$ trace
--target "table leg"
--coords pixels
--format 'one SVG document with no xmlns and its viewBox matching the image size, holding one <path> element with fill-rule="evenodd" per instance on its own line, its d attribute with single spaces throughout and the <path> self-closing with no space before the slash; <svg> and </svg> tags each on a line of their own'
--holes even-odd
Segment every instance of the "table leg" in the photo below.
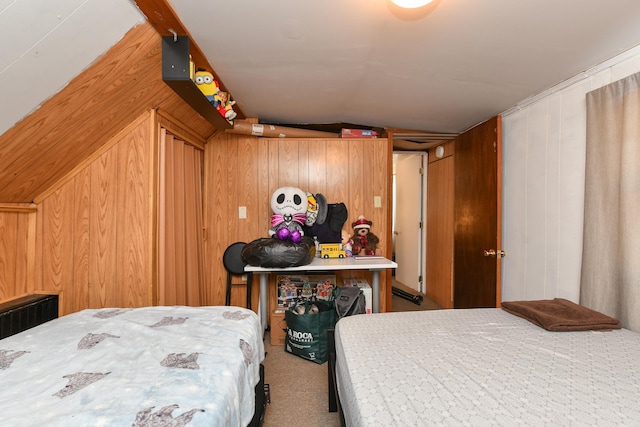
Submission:
<svg viewBox="0 0 640 427">
<path fill-rule="evenodd" d="M 268 277 L 268 273 L 260 273 L 259 276 L 260 287 L 259 298 L 259 307 L 261 323 L 263 330 L 266 330 L 268 325 L 268 296 L 267 289 Z"/>
<path fill-rule="evenodd" d="M 379 270 L 372 270 L 372 313 L 379 313 Z"/>
</svg>

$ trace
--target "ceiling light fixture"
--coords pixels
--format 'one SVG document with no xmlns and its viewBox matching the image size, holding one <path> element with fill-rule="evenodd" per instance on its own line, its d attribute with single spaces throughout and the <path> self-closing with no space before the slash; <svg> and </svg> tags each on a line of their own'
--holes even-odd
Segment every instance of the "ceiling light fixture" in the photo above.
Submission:
<svg viewBox="0 0 640 427">
<path fill-rule="evenodd" d="M 422 7 L 432 2 L 434 0 L 391 0 L 393 3 L 400 7 L 405 8 L 412 9 Z"/>
</svg>

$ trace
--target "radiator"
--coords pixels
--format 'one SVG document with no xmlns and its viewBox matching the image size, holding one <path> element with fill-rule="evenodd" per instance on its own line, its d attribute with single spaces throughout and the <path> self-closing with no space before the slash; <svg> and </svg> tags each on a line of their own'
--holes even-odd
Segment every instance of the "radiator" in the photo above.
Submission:
<svg viewBox="0 0 640 427">
<path fill-rule="evenodd" d="M 0 339 L 13 335 L 41 324 L 58 317 L 58 295 L 31 295 L 8 302 L 0 304 Z"/>
</svg>

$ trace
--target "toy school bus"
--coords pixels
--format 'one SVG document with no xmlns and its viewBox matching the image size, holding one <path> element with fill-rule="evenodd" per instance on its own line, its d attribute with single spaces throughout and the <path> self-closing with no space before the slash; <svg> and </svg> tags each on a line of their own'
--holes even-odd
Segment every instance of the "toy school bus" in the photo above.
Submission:
<svg viewBox="0 0 640 427">
<path fill-rule="evenodd" d="M 341 244 L 337 243 L 324 243 L 320 245 L 321 258 L 343 258 L 346 256 L 346 252 L 343 249 Z"/>
</svg>

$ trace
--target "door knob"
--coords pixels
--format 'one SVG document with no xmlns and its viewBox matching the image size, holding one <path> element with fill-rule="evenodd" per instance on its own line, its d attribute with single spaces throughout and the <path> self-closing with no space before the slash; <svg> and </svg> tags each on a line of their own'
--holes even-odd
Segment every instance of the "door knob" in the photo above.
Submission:
<svg viewBox="0 0 640 427">
<path fill-rule="evenodd" d="M 485 257 L 494 257 L 501 258 L 506 256 L 506 252 L 503 250 L 498 250 L 490 249 L 488 250 L 484 250 L 483 253 Z"/>
</svg>

